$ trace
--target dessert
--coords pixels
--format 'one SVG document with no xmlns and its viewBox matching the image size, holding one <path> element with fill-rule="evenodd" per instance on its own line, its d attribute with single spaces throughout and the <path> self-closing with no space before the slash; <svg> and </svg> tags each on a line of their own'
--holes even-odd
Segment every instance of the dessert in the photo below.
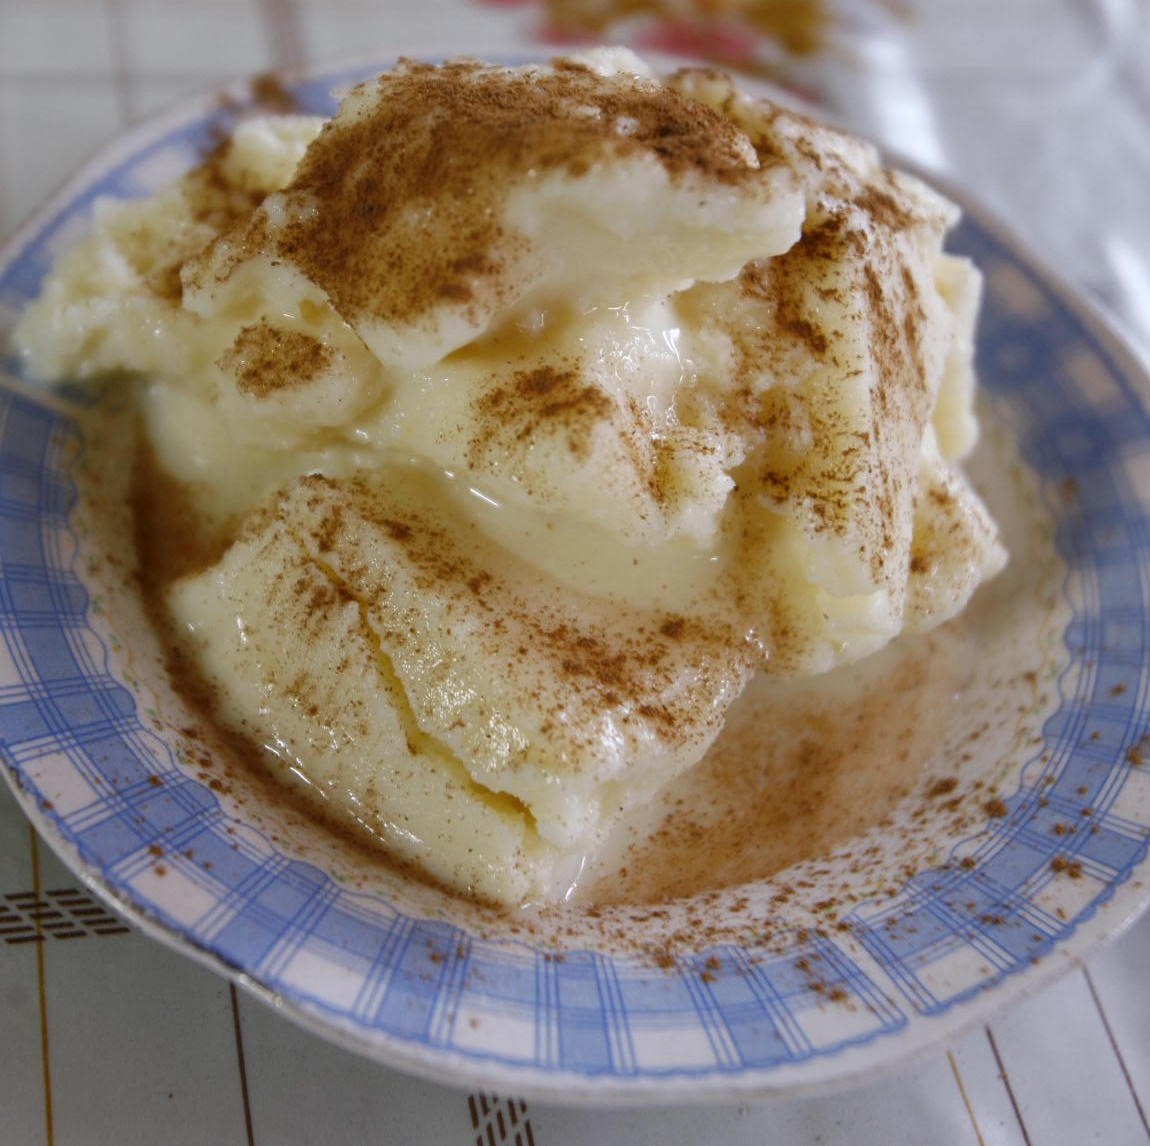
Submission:
<svg viewBox="0 0 1150 1146">
<path fill-rule="evenodd" d="M 871 147 L 784 109 L 745 97 L 721 74 L 688 70 L 662 81 L 630 53 L 607 51 L 526 68 L 408 63 L 350 92 L 331 122 L 288 116 L 246 122 L 197 170 L 150 202 L 104 205 L 89 238 L 63 258 L 17 332 L 30 371 L 47 379 L 133 374 L 149 452 L 194 503 L 204 558 L 162 589 L 172 634 L 216 693 L 216 717 L 263 748 L 268 765 L 447 886 L 504 904 L 562 899 L 616 820 L 703 757 L 753 675 L 810 676 L 865 657 L 904 632 L 922 632 L 953 616 L 1005 559 L 994 524 L 957 464 L 975 441 L 971 347 L 979 280 L 967 262 L 941 252 L 955 209 L 915 180 L 883 169 Z"/>
</svg>

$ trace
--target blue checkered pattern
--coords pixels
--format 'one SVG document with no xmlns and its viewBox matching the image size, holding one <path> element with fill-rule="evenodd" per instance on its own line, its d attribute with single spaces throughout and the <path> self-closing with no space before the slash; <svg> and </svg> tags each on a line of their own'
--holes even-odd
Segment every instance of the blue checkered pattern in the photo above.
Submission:
<svg viewBox="0 0 1150 1146">
<path fill-rule="evenodd" d="M 0 393 L 0 751 L 18 786 L 41 801 L 40 823 L 118 898 L 295 1005 L 357 1031 L 361 1041 L 443 1049 L 468 1058 L 586 1076 L 638 1079 L 768 1073 L 894 1034 L 1027 967 L 1094 911 L 1146 859 L 1150 820 L 1150 772 L 1127 758 L 1148 727 L 1147 633 L 1150 539 L 1137 473 L 1150 454 L 1150 424 L 1127 373 L 1079 316 L 987 225 L 968 217 L 953 245 L 977 258 L 988 279 L 980 346 L 981 375 L 1003 421 L 1019 430 L 1023 454 L 1040 477 L 1060 523 L 1057 544 L 1070 572 L 1065 589 L 1073 615 L 1064 636 L 1074 662 L 1062 681 L 1061 703 L 1007 801 L 1008 815 L 990 823 L 937 869 L 911 878 L 895 897 L 858 905 L 833 935 L 794 927 L 783 947 L 721 946 L 697 952 L 664 971 L 635 958 L 588 950 L 556 952 L 470 934 L 446 921 L 415 918 L 379 897 L 349 890 L 324 871 L 287 856 L 255 827 L 225 815 L 216 797 L 142 720 L 130 681 L 117 679 L 95 627 L 68 520 L 79 431 L 66 416 L 23 392 Z M 125 153 L 47 217 L 0 269 L 0 319 L 18 312 L 97 195 L 145 193 L 156 171 L 184 162 L 210 138 L 210 123 L 198 116 Z M 1067 913 L 1049 895 L 1057 859 L 1076 866 L 1077 905 Z M 323 77 L 301 89 L 310 107 L 329 110 L 328 89 L 358 76 Z M 1051 827 L 1088 806 L 1093 830 L 1060 837 Z M 168 871 L 157 881 L 149 847 L 162 842 Z M 1072 477 L 1075 500 L 1061 504 L 1057 485 Z"/>
</svg>

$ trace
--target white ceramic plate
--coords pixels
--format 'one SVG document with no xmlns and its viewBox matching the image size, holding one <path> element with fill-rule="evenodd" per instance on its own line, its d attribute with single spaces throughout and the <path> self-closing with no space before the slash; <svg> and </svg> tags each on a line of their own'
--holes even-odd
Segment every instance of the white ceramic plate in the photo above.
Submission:
<svg viewBox="0 0 1150 1146">
<path fill-rule="evenodd" d="M 987 278 L 978 360 L 989 405 L 987 443 L 974 467 L 1015 551 L 1010 571 L 982 596 L 961 640 L 975 669 L 940 719 L 938 749 L 924 764 L 923 790 L 956 782 L 936 808 L 920 789 L 886 824 L 832 858 L 759 883 L 673 906 L 658 920 L 639 910 L 548 917 L 528 929 L 380 870 L 236 776 L 224 783 L 193 756 L 178 731 L 188 714 L 164 682 L 158 647 L 134 599 L 107 569 L 108 544 L 76 495 L 93 476 L 112 483 L 130 467 L 83 450 L 88 394 L 73 386 L 48 396 L 27 385 L 10 353 L 0 397 L 0 746 L 8 778 L 28 815 L 68 864 L 124 913 L 162 940 L 226 973 L 312 1028 L 393 1066 L 437 1078 L 566 1101 L 677 1101 L 824 1086 L 888 1064 L 968 1023 L 1121 929 L 1147 902 L 1150 772 L 1140 747 L 1149 724 L 1150 438 L 1145 375 L 1102 324 L 994 224 L 970 205 L 951 246 L 976 258 Z M 211 98 L 129 134 L 45 207 L 0 254 L 0 334 L 10 326 L 57 256 L 83 230 L 96 197 L 143 195 L 190 166 L 239 108 Z M 296 88 L 303 106 L 329 112 L 331 92 L 375 68 L 316 76 Z M 834 883 L 833 911 L 821 892 Z"/>
</svg>

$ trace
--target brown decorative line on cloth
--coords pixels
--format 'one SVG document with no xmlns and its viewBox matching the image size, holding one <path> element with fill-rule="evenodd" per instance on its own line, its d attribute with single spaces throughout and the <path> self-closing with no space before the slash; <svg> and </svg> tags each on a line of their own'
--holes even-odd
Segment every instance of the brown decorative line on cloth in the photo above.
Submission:
<svg viewBox="0 0 1150 1146">
<path fill-rule="evenodd" d="M 273 66 L 278 69 L 297 71 L 305 65 L 307 56 L 295 0 L 258 0 L 256 8 L 263 25 L 264 34 L 272 57 Z"/>
<path fill-rule="evenodd" d="M 479 1092 L 468 1095 L 468 1107 L 475 1136 L 475 1146 L 535 1146 L 535 1139 L 526 1104 L 523 1100 L 507 1099 Z"/>
<path fill-rule="evenodd" d="M 0 939 L 11 945 L 39 942 L 46 938 L 67 939 L 93 935 L 102 936 L 128 933 L 130 928 L 87 895 L 75 888 L 47 889 L 38 894 L 34 891 L 8 893 L 0 897 Z"/>
</svg>

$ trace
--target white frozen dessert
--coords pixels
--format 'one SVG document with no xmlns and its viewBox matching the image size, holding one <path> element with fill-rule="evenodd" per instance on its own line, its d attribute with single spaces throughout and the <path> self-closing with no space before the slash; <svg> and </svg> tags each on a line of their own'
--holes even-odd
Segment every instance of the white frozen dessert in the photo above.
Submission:
<svg viewBox="0 0 1150 1146">
<path fill-rule="evenodd" d="M 703 757 L 752 673 L 817 674 L 952 617 L 1005 559 L 993 524 L 957 464 L 975 441 L 971 353 L 979 277 L 966 261 L 941 252 L 956 209 L 917 181 L 882 168 L 873 148 L 794 113 L 741 95 L 724 76 L 690 70 L 661 81 L 630 53 L 611 51 L 524 68 L 409 63 L 351 91 L 330 123 L 290 117 L 248 123 L 198 171 L 152 201 L 102 207 L 92 236 L 62 260 L 18 332 L 32 371 L 49 379 L 133 372 L 157 464 L 187 488 L 224 555 L 166 588 L 174 626 L 220 699 L 218 717 L 267 748 L 275 766 L 446 885 L 504 903 L 561 898 L 615 819 Z"/>
</svg>

